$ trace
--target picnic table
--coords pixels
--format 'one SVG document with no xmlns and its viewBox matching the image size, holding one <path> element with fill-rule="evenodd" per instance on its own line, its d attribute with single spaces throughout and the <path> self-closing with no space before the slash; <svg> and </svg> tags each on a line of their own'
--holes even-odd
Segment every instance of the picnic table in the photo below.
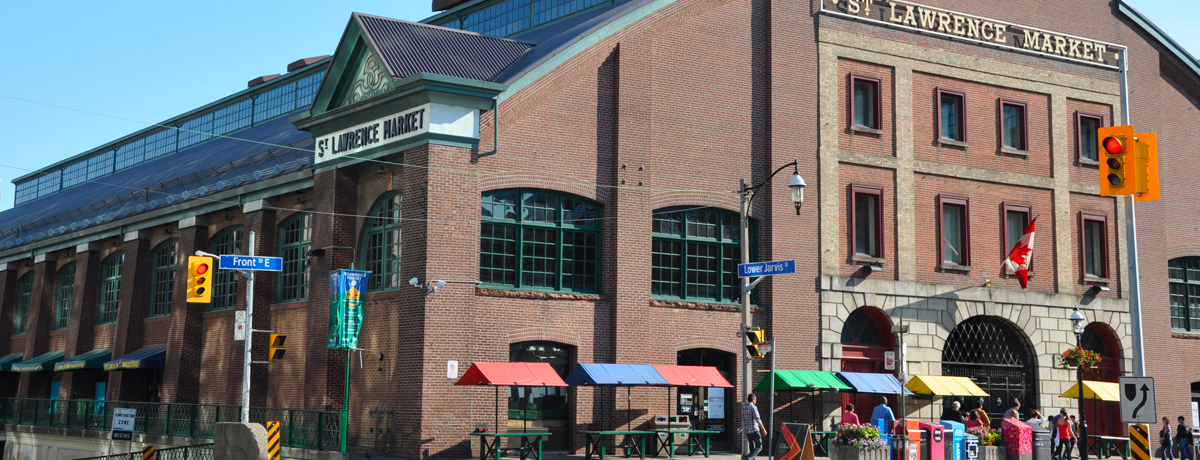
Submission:
<svg viewBox="0 0 1200 460">
<path fill-rule="evenodd" d="M 623 436 L 621 444 L 615 447 L 619 449 L 625 449 L 625 457 L 629 458 L 636 452 L 642 460 L 646 456 L 646 437 L 655 435 L 655 431 L 593 431 L 585 430 L 579 432 L 585 435 L 585 459 L 591 460 L 593 454 L 598 452 L 600 460 L 605 460 L 607 452 L 607 439 L 611 437 Z"/>
<path fill-rule="evenodd" d="M 1089 452 L 1093 453 L 1099 458 L 1108 458 L 1114 455 L 1118 455 L 1124 460 L 1129 459 L 1129 438 L 1120 437 L 1089 435 Z"/>
<path fill-rule="evenodd" d="M 499 460 L 502 456 L 503 447 L 500 445 L 501 439 L 506 438 L 518 437 L 520 441 L 519 451 L 521 460 L 542 460 L 542 453 L 543 437 L 548 437 L 552 434 L 548 432 L 513 432 L 509 433 L 491 432 L 475 432 L 471 434 L 480 437 L 480 460 Z"/>
<path fill-rule="evenodd" d="M 688 439 L 687 444 L 689 456 L 695 455 L 698 451 L 704 454 L 706 458 L 710 457 L 710 435 L 722 433 L 721 431 L 711 430 L 680 430 L 656 430 L 656 434 L 665 434 L 665 440 L 662 440 L 655 454 L 656 456 L 661 455 L 665 449 L 669 458 L 674 458 L 675 450 L 675 434 L 688 434 Z"/>
</svg>

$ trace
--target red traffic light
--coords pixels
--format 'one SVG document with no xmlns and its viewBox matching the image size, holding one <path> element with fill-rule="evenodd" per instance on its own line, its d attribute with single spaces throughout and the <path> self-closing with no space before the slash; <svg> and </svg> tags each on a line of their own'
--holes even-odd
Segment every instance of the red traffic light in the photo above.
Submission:
<svg viewBox="0 0 1200 460">
<path fill-rule="evenodd" d="M 1124 147 L 1119 139 L 1115 137 L 1106 137 L 1102 142 L 1103 147 L 1108 154 L 1115 155 L 1122 153 L 1124 151 Z"/>
<path fill-rule="evenodd" d="M 209 269 L 209 268 L 208 264 L 202 263 L 196 265 L 196 274 L 205 274 Z"/>
</svg>

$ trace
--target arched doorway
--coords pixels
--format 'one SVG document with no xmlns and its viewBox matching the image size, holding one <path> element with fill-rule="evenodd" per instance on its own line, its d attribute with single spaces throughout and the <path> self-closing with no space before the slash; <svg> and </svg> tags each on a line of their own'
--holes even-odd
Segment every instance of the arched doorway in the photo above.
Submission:
<svg viewBox="0 0 1200 460">
<path fill-rule="evenodd" d="M 544 429 L 552 434 L 546 442 L 545 449 L 551 451 L 565 451 L 569 448 L 568 444 L 571 419 L 567 416 L 569 400 L 566 388 L 546 387 L 509 387 L 509 430 L 520 429 L 525 426 Z M 510 362 L 547 362 L 564 379 L 573 368 L 575 359 L 574 347 L 554 342 L 537 341 L 514 343 L 510 345 Z"/>
<path fill-rule="evenodd" d="M 844 372 L 877 373 L 892 373 L 884 368 L 884 353 L 894 349 L 894 342 L 890 327 L 890 323 L 883 311 L 873 307 L 865 307 L 854 310 L 847 318 L 841 333 L 842 355 L 840 370 Z M 844 393 L 840 394 L 843 409 L 848 404 L 855 404 L 855 414 L 863 421 L 869 420 L 873 407 L 878 404 L 878 395 L 867 393 Z M 889 405 L 897 406 L 899 398 L 890 398 Z"/>
<path fill-rule="evenodd" d="M 947 338 L 942 355 L 942 375 L 968 377 L 990 396 L 982 401 L 977 399 L 964 401 L 964 407 L 969 408 L 979 407 L 980 402 L 997 426 L 1005 412 L 1016 399 L 1022 402 L 1021 413 L 1022 419 L 1028 418 L 1030 410 L 1037 404 L 1038 396 L 1036 391 L 1037 373 L 1036 355 L 1023 332 L 1004 319 L 993 316 L 974 316 L 958 324 Z"/>
<path fill-rule="evenodd" d="M 704 401 L 709 401 L 707 409 L 684 414 L 679 409 L 678 398 L 672 403 L 679 415 L 690 415 L 693 427 L 722 431 L 722 434 L 711 437 L 713 451 L 729 451 L 737 428 L 734 418 L 738 404 L 737 389 L 689 387 L 681 387 L 677 389 L 679 395 L 690 395 L 698 408 L 704 408 Z M 737 355 L 716 349 L 699 348 L 682 350 L 677 353 L 677 364 L 691 366 L 710 366 L 716 368 L 728 382 L 736 382 Z M 715 400 L 721 404 L 713 404 Z"/>
<path fill-rule="evenodd" d="M 1107 324 L 1093 322 L 1087 326 L 1080 339 L 1082 347 L 1086 350 L 1097 352 L 1101 357 L 1101 362 L 1093 369 L 1084 373 L 1083 378 L 1087 380 L 1117 383 L 1120 376 L 1120 361 L 1122 357 L 1122 350 L 1115 334 Z M 1124 426 L 1120 421 L 1119 403 L 1094 400 L 1085 400 L 1084 404 L 1089 430 L 1089 435 L 1118 436 L 1124 435 Z"/>
</svg>

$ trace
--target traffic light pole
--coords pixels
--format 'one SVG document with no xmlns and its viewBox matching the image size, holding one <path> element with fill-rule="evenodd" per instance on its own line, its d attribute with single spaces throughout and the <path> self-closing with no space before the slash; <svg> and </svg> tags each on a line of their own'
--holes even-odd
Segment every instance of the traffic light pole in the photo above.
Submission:
<svg viewBox="0 0 1200 460">
<path fill-rule="evenodd" d="M 1139 377 L 1145 376 L 1144 349 L 1140 303 L 1140 275 L 1137 242 L 1135 201 L 1133 194 L 1124 196 L 1127 213 L 1127 246 L 1130 276 L 1129 303 L 1132 331 L 1133 361 L 1133 375 Z M 1123 116 L 1125 125 L 1132 125 L 1130 118 L 1130 105 L 1128 88 L 1129 50 L 1121 50 L 1119 62 L 1120 78 L 1120 94 Z"/>
<path fill-rule="evenodd" d="M 253 271 L 246 270 L 241 272 L 247 279 L 246 302 L 246 334 L 244 342 L 244 364 L 242 384 L 242 396 L 241 423 L 249 423 L 250 391 L 250 381 L 252 358 L 252 336 L 253 332 L 254 276 Z M 255 231 L 249 233 L 249 256 L 255 256 Z"/>
</svg>

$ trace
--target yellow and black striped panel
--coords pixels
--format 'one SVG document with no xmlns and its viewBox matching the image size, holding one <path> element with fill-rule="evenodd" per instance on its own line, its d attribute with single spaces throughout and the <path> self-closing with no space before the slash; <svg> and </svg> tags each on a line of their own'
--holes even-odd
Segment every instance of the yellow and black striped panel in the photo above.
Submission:
<svg viewBox="0 0 1200 460">
<path fill-rule="evenodd" d="M 1148 434 L 1149 426 L 1145 424 L 1131 424 L 1129 427 L 1130 440 L 1129 445 L 1131 460 L 1152 460 L 1151 451 L 1151 446 L 1148 440 Z"/>
<path fill-rule="evenodd" d="M 279 430 L 280 426 L 280 422 L 276 421 L 268 421 L 266 424 L 268 458 L 271 460 L 280 460 L 280 435 Z"/>
<path fill-rule="evenodd" d="M 154 446 L 145 446 L 142 453 L 142 460 L 156 460 L 156 452 Z"/>
</svg>

